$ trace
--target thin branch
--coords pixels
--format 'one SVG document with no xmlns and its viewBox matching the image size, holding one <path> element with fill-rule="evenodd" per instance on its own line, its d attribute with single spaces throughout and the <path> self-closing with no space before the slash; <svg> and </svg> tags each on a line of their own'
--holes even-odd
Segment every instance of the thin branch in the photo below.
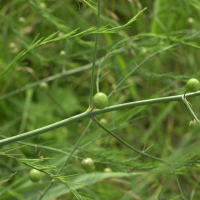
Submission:
<svg viewBox="0 0 200 200">
<path fill-rule="evenodd" d="M 176 96 L 164 97 L 152 99 L 145 100 L 132 102 L 121 104 L 104 108 L 99 110 L 97 109 L 91 112 L 89 111 L 84 112 L 80 114 L 52 124 L 35 130 L 18 135 L 11 137 L 6 139 L 0 140 L 0 146 L 14 142 L 22 140 L 28 138 L 33 137 L 46 132 L 53 130 L 71 123 L 79 121 L 84 119 L 93 117 L 100 114 L 109 112 L 123 109 L 128 108 L 134 108 L 132 107 L 147 105 L 159 103 L 164 103 L 174 101 L 182 101 L 183 96 L 182 95 L 178 95 Z M 198 92 L 193 93 L 189 93 L 185 96 L 190 97 L 196 96 L 200 95 L 200 91 Z"/>
<path fill-rule="evenodd" d="M 77 148 L 79 144 L 87 132 L 87 131 L 90 126 L 92 122 L 92 120 L 90 120 L 90 121 L 85 129 L 83 133 L 77 142 L 73 149 L 70 153 L 66 160 L 63 164 L 60 169 L 56 174 L 57 175 L 59 175 L 62 171 L 68 162 L 69 160 L 70 159 Z M 41 200 L 45 195 L 48 191 L 52 185 L 52 183 L 55 181 L 53 180 L 52 180 L 47 187 L 40 197 L 39 199 Z"/>
<path fill-rule="evenodd" d="M 96 34 L 95 43 L 94 51 L 93 60 L 92 73 L 91 77 L 90 90 L 90 97 L 89 108 L 92 108 L 93 106 L 93 92 L 94 86 L 95 82 L 94 84 L 95 70 L 95 66 L 97 51 L 98 39 L 99 35 L 98 33 Z M 98 0 L 98 11 L 97 26 L 97 30 L 98 30 L 100 26 L 100 22 L 101 8 L 101 0 Z"/>
<path fill-rule="evenodd" d="M 179 182 L 176 174 L 173 166 L 171 166 L 172 170 L 176 180 L 178 186 L 181 194 L 182 199 L 185 200 L 187 199 L 185 198 L 183 193 Z"/>
<path fill-rule="evenodd" d="M 167 163 L 168 163 L 168 162 L 158 158 L 150 155 L 146 153 L 143 152 L 145 151 L 140 151 L 137 149 L 131 146 L 115 134 L 111 131 L 109 130 L 100 123 L 99 122 L 98 120 L 94 118 L 96 123 L 98 124 L 98 126 L 105 130 L 105 131 L 111 135 L 119 141 L 130 149 L 144 156 L 155 160 L 160 162 Z"/>
</svg>

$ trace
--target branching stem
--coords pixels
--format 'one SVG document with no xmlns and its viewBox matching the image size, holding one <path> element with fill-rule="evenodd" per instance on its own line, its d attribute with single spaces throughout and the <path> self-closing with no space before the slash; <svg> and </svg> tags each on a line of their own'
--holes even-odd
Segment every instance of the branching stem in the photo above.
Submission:
<svg viewBox="0 0 200 200">
<path fill-rule="evenodd" d="M 183 96 L 182 95 L 178 95 L 176 96 L 164 97 L 152 99 L 145 100 L 132 102 L 121 104 L 104 108 L 105 109 L 99 109 L 101 110 L 96 109 L 93 111 L 92 112 L 88 111 L 82 113 L 66 119 L 38 129 L 18 135 L 11 137 L 6 139 L 0 140 L 0 146 L 14 142 L 22 140 L 28 138 L 33 137 L 46 132 L 53 130 L 71 123 L 80 121 L 81 120 L 93 117 L 97 115 L 109 112 L 123 109 L 128 108 L 134 108 L 132 107 L 147 105 L 159 103 L 164 103 L 174 101 L 181 101 Z M 190 97 L 196 96 L 200 95 L 200 91 L 198 92 L 193 93 L 189 93 L 185 96 Z M 186 102 L 186 105 L 189 105 L 187 104 Z M 191 109 L 189 106 L 189 109 Z"/>
</svg>

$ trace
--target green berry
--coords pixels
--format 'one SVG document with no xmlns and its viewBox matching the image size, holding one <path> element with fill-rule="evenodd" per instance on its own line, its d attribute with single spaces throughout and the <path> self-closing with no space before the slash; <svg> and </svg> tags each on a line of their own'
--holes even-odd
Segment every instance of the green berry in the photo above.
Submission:
<svg viewBox="0 0 200 200">
<path fill-rule="evenodd" d="M 81 164 L 83 169 L 87 172 L 91 172 L 94 171 L 95 168 L 93 160 L 90 158 L 85 158 L 87 159 L 82 160 Z"/>
<path fill-rule="evenodd" d="M 93 96 L 93 102 L 94 106 L 98 109 L 102 109 L 106 107 L 108 104 L 108 98 L 106 94 L 101 92 L 97 93 Z"/>
<path fill-rule="evenodd" d="M 108 125 L 107 124 L 107 120 L 104 118 L 102 118 L 102 120 L 101 118 L 99 122 L 104 126 Z"/>
<path fill-rule="evenodd" d="M 60 55 L 62 56 L 66 55 L 66 52 L 62 50 L 61 52 L 60 50 Z"/>
<path fill-rule="evenodd" d="M 197 92 L 199 90 L 200 86 L 200 84 L 198 80 L 194 78 L 193 78 L 189 80 L 188 79 L 187 86 L 188 90 L 191 92 Z"/>
<path fill-rule="evenodd" d="M 32 180 L 30 181 L 37 182 L 41 179 L 41 172 L 35 169 L 31 169 L 29 173 L 29 178 Z"/>
<path fill-rule="evenodd" d="M 187 22 L 191 24 L 194 23 L 194 19 L 190 17 L 190 18 L 187 19 Z"/>
<path fill-rule="evenodd" d="M 112 169 L 110 168 L 106 168 L 105 167 L 104 172 L 112 172 Z"/>
<path fill-rule="evenodd" d="M 40 84 L 40 88 L 42 88 L 44 90 L 48 90 L 49 88 L 48 84 L 45 82 L 41 82 Z"/>
</svg>

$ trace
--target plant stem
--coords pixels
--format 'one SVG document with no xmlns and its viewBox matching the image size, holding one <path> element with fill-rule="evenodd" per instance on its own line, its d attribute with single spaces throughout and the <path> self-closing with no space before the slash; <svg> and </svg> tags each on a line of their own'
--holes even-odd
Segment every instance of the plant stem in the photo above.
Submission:
<svg viewBox="0 0 200 200">
<path fill-rule="evenodd" d="M 100 77 L 100 73 L 102 66 L 105 61 L 109 56 L 109 53 L 107 53 L 106 56 L 103 57 L 102 62 L 98 65 L 98 69 L 96 79 L 96 89 L 98 93 L 99 91 L 99 82 L 100 78 L 98 77 Z"/>
<path fill-rule="evenodd" d="M 128 108 L 134 108 L 132 107 L 147 105 L 159 103 L 164 103 L 174 101 L 182 101 L 182 95 L 178 95 L 176 96 L 164 97 L 152 99 L 145 100 L 132 102 L 121 104 L 113 106 L 107 107 L 103 109 L 98 110 L 98 109 L 91 112 L 89 111 L 84 112 L 80 114 L 52 124 L 35 130 L 18 135 L 11 137 L 6 139 L 0 140 L 0 146 L 14 142 L 28 138 L 33 137 L 46 132 L 53 130 L 71 123 L 79 121 L 84 119 L 93 117 L 100 114 L 118 110 Z M 187 97 L 191 97 L 195 96 L 200 95 L 200 91 L 198 92 L 193 93 L 189 93 L 185 96 Z"/>
<path fill-rule="evenodd" d="M 193 119 L 195 119 L 195 121 L 199 124 L 200 123 L 197 117 L 193 111 L 191 107 L 186 100 L 187 99 L 183 99 L 184 104 L 188 112 Z"/>
<path fill-rule="evenodd" d="M 177 177 L 173 166 L 171 166 L 172 170 L 174 175 L 179 188 L 181 195 L 182 199 L 185 200 L 187 199 L 185 198 L 183 193 L 179 182 Z"/>
<path fill-rule="evenodd" d="M 31 89 L 27 91 L 26 94 L 26 98 L 23 111 L 21 123 L 19 131 L 19 134 L 23 133 L 25 129 L 28 117 L 28 110 L 30 106 L 32 99 L 33 94 L 33 90 Z"/>
<path fill-rule="evenodd" d="M 190 198 L 190 200 L 193 200 L 195 191 L 200 182 L 200 178 L 199 178 L 194 187 L 192 190 Z"/>
<path fill-rule="evenodd" d="M 63 164 L 59 170 L 56 174 L 57 175 L 61 173 L 63 169 L 66 165 L 73 154 L 77 148 L 79 144 L 85 135 L 92 122 L 92 120 L 90 120 L 90 121 L 85 129 L 83 133 L 77 142 L 73 149 L 70 153 L 66 160 Z M 53 179 L 51 182 L 47 187 L 43 193 L 40 197 L 39 200 L 41 200 L 48 191 L 53 183 Z"/>
<path fill-rule="evenodd" d="M 93 106 L 93 93 L 94 83 L 95 85 L 94 81 L 95 71 L 95 67 L 96 57 L 97 51 L 98 39 L 99 35 L 97 32 L 95 40 L 95 45 L 93 59 L 92 73 L 90 87 L 90 97 L 89 108 L 92 108 Z M 97 26 L 97 30 L 98 30 L 100 26 L 100 22 L 101 6 L 101 0 L 98 0 L 98 11 Z"/>
<path fill-rule="evenodd" d="M 94 118 L 99 127 L 101 127 L 103 129 L 119 141 L 130 149 L 146 157 L 148 157 L 157 161 L 165 163 L 169 163 L 168 162 L 163 160 L 150 155 L 139 150 L 131 146 L 115 134 L 109 130 L 100 123 L 99 122 L 98 120 Z"/>
</svg>

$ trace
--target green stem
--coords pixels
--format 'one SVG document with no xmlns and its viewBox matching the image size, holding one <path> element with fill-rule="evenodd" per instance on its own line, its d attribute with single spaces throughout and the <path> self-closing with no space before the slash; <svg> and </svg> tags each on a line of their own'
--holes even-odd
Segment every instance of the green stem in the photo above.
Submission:
<svg viewBox="0 0 200 200">
<path fill-rule="evenodd" d="M 193 117 L 198 124 L 200 123 L 197 117 L 193 111 L 191 107 L 185 99 L 183 99 L 184 104 L 191 117 Z"/>
<path fill-rule="evenodd" d="M 91 78 L 90 91 L 90 97 L 89 108 L 92 108 L 93 106 L 93 95 L 94 81 L 95 73 L 94 75 L 95 71 L 95 66 L 97 51 L 98 39 L 99 35 L 98 33 L 96 34 L 95 43 L 94 54 L 93 59 L 92 74 Z M 97 26 L 97 30 L 98 30 L 100 26 L 100 22 L 101 6 L 101 0 L 98 0 L 98 11 Z"/>
<path fill-rule="evenodd" d="M 185 198 L 183 193 L 179 182 L 176 174 L 173 166 L 171 166 L 172 170 L 176 180 L 178 186 L 181 194 L 182 199 L 185 200 L 187 199 Z"/>
<path fill-rule="evenodd" d="M 179 95 L 175 96 L 166 97 L 151 99 L 139 101 L 131 102 L 117 105 L 113 106 L 107 107 L 104 109 L 97 110 L 99 109 L 97 109 L 91 112 L 89 111 L 84 112 L 80 114 L 52 124 L 35 130 L 18 135 L 11 137 L 6 139 L 0 140 L 0 146 L 14 142 L 18 141 L 35 136 L 53 130 L 71 123 L 79 121 L 84 119 L 93 117 L 97 115 L 109 112 L 123 109 L 128 108 L 134 108 L 132 107 L 147 105 L 159 103 L 164 103 L 174 101 L 182 101 L 182 95 Z M 200 90 L 199 92 L 193 93 L 189 93 L 185 96 L 187 97 L 191 97 L 195 96 L 200 95 Z"/>
<path fill-rule="evenodd" d="M 185 102 L 184 101 L 184 105 L 186 109 L 192 120 L 195 119 L 193 117 L 188 109 L 188 107 L 187 107 Z"/>
<path fill-rule="evenodd" d="M 77 142 L 73 149 L 70 153 L 66 160 L 63 164 L 59 170 L 56 174 L 57 175 L 61 173 L 64 167 L 65 167 L 69 160 L 70 159 L 77 148 L 79 144 L 85 135 L 92 122 L 92 120 L 90 120 L 90 121 L 85 129 L 83 133 Z M 40 197 L 39 200 L 41 200 L 45 195 L 48 191 L 53 183 L 53 181 L 51 181 L 51 182 L 47 187 L 43 193 Z"/>
<path fill-rule="evenodd" d="M 99 127 L 101 127 L 103 129 L 119 141 L 130 149 L 144 156 L 155 160 L 160 162 L 167 163 L 169 162 L 163 160 L 150 155 L 139 150 L 131 146 L 115 134 L 109 130 L 100 123 L 99 122 L 98 120 L 94 118 Z"/>
<path fill-rule="evenodd" d="M 193 189 L 192 190 L 190 198 L 190 200 L 193 200 L 195 191 L 200 182 L 200 177 L 199 179 L 196 183 Z"/>
<path fill-rule="evenodd" d="M 21 123 L 19 131 L 19 134 L 23 133 L 25 129 L 28 117 L 29 117 L 28 114 L 28 110 L 30 106 L 33 94 L 33 90 L 29 89 L 31 90 L 28 90 L 26 94 L 26 98 L 23 111 Z"/>
<path fill-rule="evenodd" d="M 89 112 L 85 112 L 83 113 L 75 116 L 58 122 L 41 128 L 33 130 L 33 131 L 28 132 L 18 135 L 2 140 L 0 140 L 0 146 L 6 144 L 7 144 L 18 141 L 35 136 L 39 135 L 39 134 L 53 130 L 63 126 L 70 123 L 75 122 L 79 119 L 78 121 L 85 118 L 89 118 L 90 116 L 86 113 L 90 113 Z"/>
<path fill-rule="evenodd" d="M 109 56 L 109 53 L 107 53 L 105 57 L 104 55 L 104 59 L 103 57 L 102 61 L 98 66 L 98 68 L 96 80 L 96 87 L 98 93 L 99 91 L 99 82 L 100 78 L 98 77 L 100 77 L 100 73 L 102 66 L 105 61 Z"/>
</svg>

